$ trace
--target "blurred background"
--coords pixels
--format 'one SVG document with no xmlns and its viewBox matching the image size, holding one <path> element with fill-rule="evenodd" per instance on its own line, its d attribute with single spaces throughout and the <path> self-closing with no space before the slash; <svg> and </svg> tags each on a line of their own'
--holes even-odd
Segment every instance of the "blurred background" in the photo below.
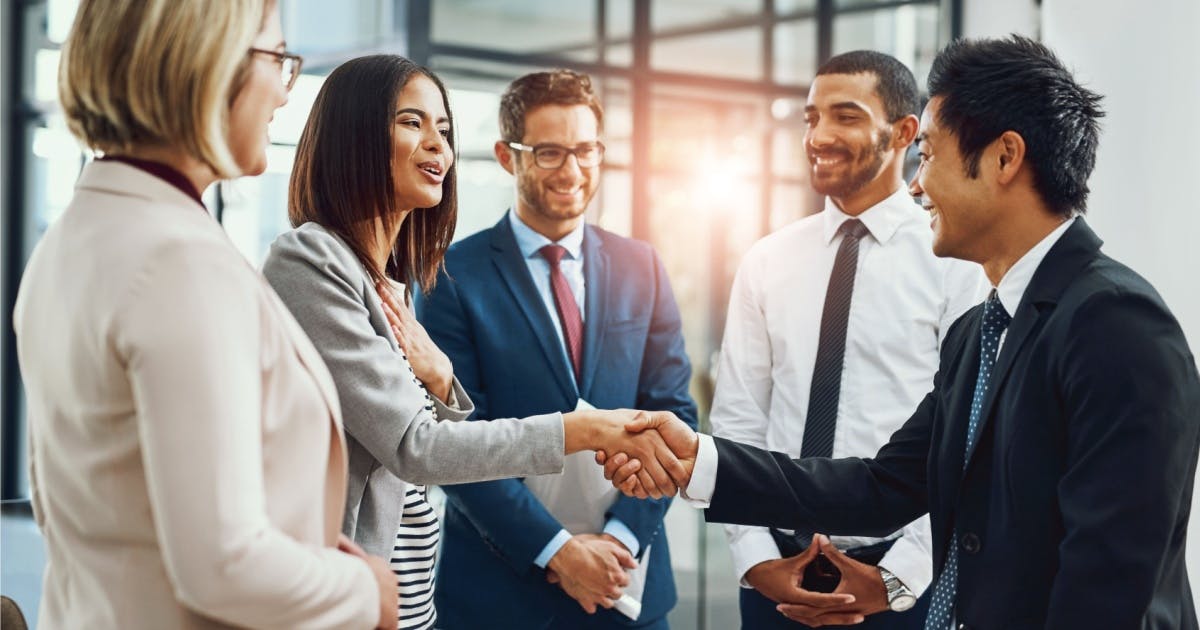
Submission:
<svg viewBox="0 0 1200 630">
<path fill-rule="evenodd" d="M 1194 241 L 1200 234 L 1194 179 L 1200 170 L 1200 127 L 1195 122 L 1200 105 L 1200 2 L 1193 0 L 448 0 L 279 0 L 289 49 L 305 56 L 303 74 L 272 124 L 268 172 L 262 177 L 214 185 L 205 200 L 249 259 L 260 264 L 271 241 L 287 227 L 286 192 L 295 146 L 313 100 L 328 72 L 348 58 L 379 52 L 400 53 L 434 69 L 448 86 L 459 139 L 460 215 L 456 239 L 494 224 L 512 201 L 511 180 L 492 159 L 499 94 L 510 80 L 530 70 L 567 66 L 592 74 L 606 108 L 606 158 L 601 186 L 588 220 L 655 245 L 666 265 L 683 315 L 686 342 L 694 368 L 692 390 L 706 424 L 729 287 L 742 254 L 758 238 L 822 207 L 808 186 L 801 114 L 809 84 L 819 64 L 834 54 L 865 47 L 894 55 L 911 68 L 922 86 L 934 54 L 951 38 L 1023 33 L 1049 43 L 1089 86 L 1105 95 L 1108 110 L 1088 216 L 1110 253 L 1153 281 L 1182 323 L 1193 349 L 1200 343 L 1200 255 Z M 0 588 L 35 618 L 43 559 L 39 539 L 28 513 L 22 390 L 10 317 L 24 262 L 43 231 L 68 204 L 79 169 L 89 158 L 66 129 L 58 107 L 56 81 L 59 50 L 74 17 L 77 0 L 5 0 L 0 5 L 0 256 L 0 427 L 0 482 L 4 503 Z M 670 619 L 674 628 L 736 628 L 737 584 L 722 529 L 704 524 L 700 513 L 677 502 L 667 517 L 680 600 Z M 1194 583 L 1200 558 L 1189 551 Z"/>
</svg>

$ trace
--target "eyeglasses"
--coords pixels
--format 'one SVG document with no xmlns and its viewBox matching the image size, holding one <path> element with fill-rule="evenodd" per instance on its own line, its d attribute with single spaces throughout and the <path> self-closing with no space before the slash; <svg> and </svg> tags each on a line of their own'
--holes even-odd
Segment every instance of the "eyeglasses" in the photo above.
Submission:
<svg viewBox="0 0 1200 630">
<path fill-rule="evenodd" d="M 581 143 L 572 148 L 556 144 L 541 144 L 534 146 L 525 145 L 517 142 L 508 142 L 507 145 L 513 149 L 525 152 L 532 152 L 536 166 L 549 170 L 554 170 L 562 167 L 569 155 L 575 155 L 579 168 L 590 168 L 598 166 L 602 163 L 605 151 L 603 143 L 598 141 Z"/>
<path fill-rule="evenodd" d="M 270 50 L 257 48 L 249 48 L 249 54 L 263 54 L 271 56 L 275 58 L 280 67 L 282 82 L 286 90 L 290 91 L 295 83 L 303 63 L 303 58 L 299 55 L 283 51 Z"/>
</svg>

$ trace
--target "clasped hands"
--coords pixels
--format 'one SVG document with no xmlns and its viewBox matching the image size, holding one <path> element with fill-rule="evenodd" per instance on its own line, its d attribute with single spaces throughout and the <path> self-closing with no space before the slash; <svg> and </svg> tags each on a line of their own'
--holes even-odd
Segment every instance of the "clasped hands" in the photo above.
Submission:
<svg viewBox="0 0 1200 630">
<path fill-rule="evenodd" d="M 887 593 L 877 567 L 859 562 L 844 554 L 823 535 L 814 535 L 811 543 L 803 553 L 792 557 L 764 561 L 753 566 L 745 575 L 745 581 L 767 598 L 777 603 L 776 610 L 788 618 L 812 627 L 827 625 L 846 625 L 862 623 L 866 616 L 887 610 Z M 806 570 L 823 556 L 842 575 L 837 586 L 832 593 L 810 591 L 801 586 Z"/>
<path fill-rule="evenodd" d="M 602 418 L 588 420 L 599 433 L 586 447 L 596 452 L 596 463 L 603 465 L 605 477 L 613 482 L 614 487 L 629 496 L 655 499 L 674 496 L 677 491 L 687 487 L 694 467 L 700 439 L 691 428 L 669 411 L 652 412 L 629 410 L 598 411 Z"/>
</svg>

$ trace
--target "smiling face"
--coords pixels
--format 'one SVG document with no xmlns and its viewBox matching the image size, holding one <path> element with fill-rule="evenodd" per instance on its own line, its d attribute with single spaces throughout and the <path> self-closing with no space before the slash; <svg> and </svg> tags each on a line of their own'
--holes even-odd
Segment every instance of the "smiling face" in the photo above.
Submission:
<svg viewBox="0 0 1200 630">
<path fill-rule="evenodd" d="M 893 124 L 888 121 L 883 103 L 877 92 L 877 77 L 871 73 L 827 74 L 816 77 L 810 90 L 805 111 L 806 132 L 804 139 L 805 150 L 811 166 L 811 184 L 818 193 L 830 196 L 844 209 L 853 204 L 864 209 L 888 196 L 894 189 L 896 178 L 888 167 L 896 163 L 902 154 L 895 146 Z M 860 199 L 868 199 L 873 203 L 853 203 Z"/>
<path fill-rule="evenodd" d="M 236 163 L 243 175 L 258 175 L 266 170 L 266 147 L 269 143 L 267 129 L 275 110 L 287 103 L 287 91 L 282 81 L 280 60 L 269 55 L 257 53 L 251 55 L 244 80 L 230 106 L 228 143 Z M 252 47 L 267 50 L 284 51 L 284 46 L 279 11 L 277 6 L 270 10 L 264 21 L 262 30 L 253 41 Z"/>
<path fill-rule="evenodd" d="M 454 160 L 454 154 L 449 142 L 450 126 L 443 96 L 437 85 L 424 74 L 416 73 L 400 91 L 395 106 L 395 119 L 392 132 L 392 156 L 391 165 L 396 208 L 403 211 L 419 208 L 429 208 L 440 204 L 443 194 L 443 181 Z"/>
<path fill-rule="evenodd" d="M 536 166 L 532 153 L 505 149 L 500 156 L 502 165 L 517 178 L 517 214 L 528 225 L 552 238 L 569 232 L 577 226 L 597 190 L 599 183 L 599 165 L 585 168 L 580 166 L 576 157 L 569 155 L 562 166 L 556 169 L 547 169 Z M 586 105 L 543 105 L 527 113 L 525 119 L 525 134 L 520 143 L 527 145 L 555 144 L 574 148 L 580 144 L 600 141 L 598 121 L 593 111 Z"/>
<path fill-rule="evenodd" d="M 985 176 L 973 177 L 968 176 L 966 163 L 959 149 L 957 137 L 941 125 L 937 117 L 943 97 L 935 97 L 929 102 L 922 115 L 918 146 L 920 166 L 910 185 L 910 193 L 921 198 L 922 206 L 931 214 L 931 227 L 934 233 L 933 252 L 938 256 L 983 262 L 985 257 L 983 251 L 998 225 L 998 214 L 991 209 L 989 202 L 997 196 L 989 186 Z"/>
</svg>

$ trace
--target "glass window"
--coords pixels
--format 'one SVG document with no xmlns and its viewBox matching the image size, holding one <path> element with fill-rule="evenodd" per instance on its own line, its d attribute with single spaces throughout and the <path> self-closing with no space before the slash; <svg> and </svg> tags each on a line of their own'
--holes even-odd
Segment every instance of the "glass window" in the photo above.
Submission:
<svg viewBox="0 0 1200 630">
<path fill-rule="evenodd" d="M 811 19 L 803 19 L 781 23 L 774 27 L 774 79 L 777 83 L 806 85 L 811 81 L 817 69 L 817 30 L 816 21 Z"/>
<path fill-rule="evenodd" d="M 368 50 L 401 41 L 396 30 L 400 23 L 395 8 L 399 3 L 383 0 L 362 0 L 358 2 L 334 3 L 323 0 L 283 0 L 280 6 L 281 21 L 290 49 L 308 56 L 307 64 L 311 67 L 325 64 L 332 65 Z"/>
<path fill-rule="evenodd" d="M 763 62 L 762 55 L 762 31 L 758 28 L 742 28 L 731 30 L 654 40 L 651 50 L 651 66 L 657 70 L 675 71 L 706 75 L 751 79 L 761 79 Z"/>
<path fill-rule="evenodd" d="M 819 203 L 823 203 L 823 198 L 817 195 L 805 184 L 782 183 L 774 185 L 772 193 L 772 204 L 770 216 L 770 231 L 775 231 L 799 219 L 814 213 L 820 209 Z"/>
<path fill-rule="evenodd" d="M 632 64 L 632 49 L 631 45 L 633 28 L 633 7 L 632 0 L 606 0 L 606 35 L 610 44 L 606 47 L 604 61 L 608 64 L 620 66 L 628 66 Z"/>
<path fill-rule="evenodd" d="M 593 61 L 596 57 L 595 40 L 596 0 L 527 0 L 503 3 L 486 0 L 440 0 L 432 3 L 432 28 L 431 41 L 438 43 L 490 49 L 507 52 L 554 54 L 567 55 L 580 61 Z"/>
<path fill-rule="evenodd" d="M 288 186 L 296 148 L 292 145 L 270 145 L 267 151 L 267 170 L 261 175 L 219 183 L 222 202 L 221 221 L 231 240 L 253 265 L 260 266 L 264 261 L 270 245 L 278 235 L 290 229 L 287 213 Z M 216 205 L 210 205 L 210 209 L 216 211 Z"/>
<path fill-rule="evenodd" d="M 651 21 L 652 29 L 656 34 L 675 30 L 709 26 L 719 27 L 721 23 L 759 14 L 762 9 L 762 0 L 658 0 L 651 3 Z"/>
<path fill-rule="evenodd" d="M 773 134 L 772 153 L 773 170 L 775 175 L 790 178 L 799 178 L 806 182 L 809 170 L 809 165 L 803 142 L 806 129 L 805 123 L 799 115 L 792 115 L 783 125 L 776 127 Z"/>
<path fill-rule="evenodd" d="M 861 12 L 835 16 L 833 36 L 834 54 L 859 49 L 872 49 L 892 55 L 913 70 L 919 85 L 923 85 L 930 65 L 938 47 L 937 41 L 939 10 L 936 5 L 909 5 L 887 9 Z"/>
<path fill-rule="evenodd" d="M 787 14 L 797 12 L 816 12 L 816 0 L 776 0 L 775 3 L 776 10 L 781 14 Z"/>
</svg>

